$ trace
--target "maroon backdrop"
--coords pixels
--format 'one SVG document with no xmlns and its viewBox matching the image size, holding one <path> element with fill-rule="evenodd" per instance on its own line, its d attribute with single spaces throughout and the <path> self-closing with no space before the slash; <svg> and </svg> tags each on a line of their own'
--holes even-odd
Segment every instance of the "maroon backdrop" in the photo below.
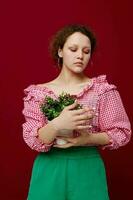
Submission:
<svg viewBox="0 0 133 200">
<path fill-rule="evenodd" d="M 0 46 L 1 50 L 0 55 L 0 71 L 1 111 L 0 119 L 1 127 L 0 149 L 1 159 L 0 170 L 1 174 L 0 183 L 0 199 L 5 200 L 25 200 L 27 193 L 31 174 L 32 164 L 37 152 L 30 150 L 23 140 L 22 135 L 22 124 L 24 120 L 21 112 L 23 108 L 23 89 L 30 84 L 46 82 L 54 78 L 58 73 L 54 66 L 48 53 L 48 45 L 50 37 L 59 28 L 69 23 L 83 23 L 91 26 L 95 33 L 98 41 L 98 47 L 93 59 L 93 66 L 88 66 L 87 73 L 90 77 L 100 74 L 107 74 L 108 80 L 117 85 L 127 112 L 131 121 L 133 117 L 132 112 L 132 87 L 131 83 L 132 77 L 132 52 L 133 38 L 132 40 L 133 31 L 131 27 L 133 15 L 132 14 L 132 8 L 133 4 L 131 0 L 122 1 L 110 0 L 96 0 L 90 1 L 86 0 L 48 1 L 6 1 L 1 2 L 0 9 L 1 22 L 0 29 L 1 27 Z M 133 149 L 131 141 L 128 145 L 118 150 L 111 151 L 107 150 L 101 152 L 105 162 L 107 173 L 109 189 L 111 200 L 120 200 L 131 199 L 132 192 L 131 185 L 133 185 L 133 175 L 132 171 L 133 167 L 132 153 Z"/>
</svg>

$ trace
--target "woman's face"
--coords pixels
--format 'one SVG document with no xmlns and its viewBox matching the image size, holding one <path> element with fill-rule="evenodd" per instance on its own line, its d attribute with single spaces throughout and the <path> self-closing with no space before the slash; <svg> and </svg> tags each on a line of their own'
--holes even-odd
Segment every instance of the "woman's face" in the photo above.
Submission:
<svg viewBox="0 0 133 200">
<path fill-rule="evenodd" d="M 63 47 L 63 49 L 59 49 L 58 53 L 59 57 L 62 57 L 63 59 L 63 63 L 62 67 L 64 67 L 76 73 L 81 73 L 86 67 L 89 61 L 91 54 L 91 43 L 88 37 L 85 35 L 79 32 L 76 32 L 74 33 L 68 37 Z"/>
</svg>

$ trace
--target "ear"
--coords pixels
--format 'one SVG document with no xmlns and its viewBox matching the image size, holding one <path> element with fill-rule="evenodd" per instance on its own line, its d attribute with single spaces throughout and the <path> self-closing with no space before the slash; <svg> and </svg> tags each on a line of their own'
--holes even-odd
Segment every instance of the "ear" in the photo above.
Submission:
<svg viewBox="0 0 133 200">
<path fill-rule="evenodd" d="M 63 57 L 62 53 L 62 49 L 59 48 L 58 51 L 58 55 L 59 57 Z"/>
</svg>

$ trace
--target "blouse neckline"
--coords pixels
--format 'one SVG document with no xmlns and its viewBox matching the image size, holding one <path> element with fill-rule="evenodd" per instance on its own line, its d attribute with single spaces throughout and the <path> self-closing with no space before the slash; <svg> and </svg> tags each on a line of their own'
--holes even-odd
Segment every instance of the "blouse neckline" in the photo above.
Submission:
<svg viewBox="0 0 133 200">
<path fill-rule="evenodd" d="M 91 88 L 94 82 L 94 78 L 92 78 L 87 82 L 85 83 L 87 83 L 79 93 L 75 94 L 70 94 L 70 95 L 78 98 L 82 96 L 83 94 Z M 56 94 L 53 89 L 52 89 L 45 85 L 43 87 L 39 85 L 33 85 L 37 88 L 36 89 L 38 88 L 39 90 L 47 92 L 49 94 L 55 95 L 54 96 L 57 100 L 61 94 L 60 92 L 60 94 Z"/>
</svg>

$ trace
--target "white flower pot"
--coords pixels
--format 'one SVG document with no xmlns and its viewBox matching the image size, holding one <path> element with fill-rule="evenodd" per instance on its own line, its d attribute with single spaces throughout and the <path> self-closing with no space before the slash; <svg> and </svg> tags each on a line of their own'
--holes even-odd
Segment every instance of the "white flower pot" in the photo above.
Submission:
<svg viewBox="0 0 133 200">
<path fill-rule="evenodd" d="M 57 146 L 58 145 L 62 145 L 67 144 L 67 141 L 63 139 L 57 138 L 56 141 Z"/>
</svg>

